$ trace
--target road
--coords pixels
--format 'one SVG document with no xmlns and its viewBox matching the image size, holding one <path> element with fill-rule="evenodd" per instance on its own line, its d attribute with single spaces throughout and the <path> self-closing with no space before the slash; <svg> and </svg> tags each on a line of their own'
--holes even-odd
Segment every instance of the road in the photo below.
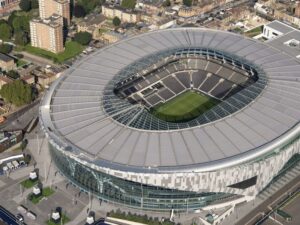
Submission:
<svg viewBox="0 0 300 225">
<path fill-rule="evenodd" d="M 243 225 L 248 224 L 250 225 L 249 222 L 250 221 L 254 218 L 260 213 L 270 211 L 268 208 L 268 206 L 274 202 L 274 200 L 278 199 L 285 194 L 294 190 L 300 187 L 299 176 L 293 179 L 293 180 L 283 187 L 276 192 L 276 193 L 266 200 L 261 204 L 250 212 L 236 224 L 237 225 Z"/>
<path fill-rule="evenodd" d="M 51 60 L 38 56 L 34 55 L 24 51 L 20 52 L 12 52 L 15 54 L 20 54 L 24 55 L 24 59 L 27 61 L 30 61 L 38 65 L 44 66 L 49 65 L 55 66 L 55 64 Z"/>
<path fill-rule="evenodd" d="M 223 10 L 236 7 L 242 4 L 247 3 L 251 3 L 251 1 L 247 0 L 240 0 L 236 1 L 233 1 L 218 7 L 214 9 L 210 12 L 209 13 L 215 14 L 221 11 L 222 10 Z"/>
<path fill-rule="evenodd" d="M 18 221 L 17 223 L 17 218 L 11 213 L 1 206 L 0 207 L 0 218 L 6 223 L 10 225 L 19 225 Z"/>
<path fill-rule="evenodd" d="M 39 103 L 40 103 L 40 99 L 37 99 L 37 100 L 30 104 L 25 106 L 21 109 L 7 116 L 7 118 L 5 122 L 0 125 L 0 130 L 4 130 L 4 129 L 8 131 L 11 130 L 14 124 L 13 124 L 15 120 L 20 118 L 22 116 L 27 112 L 29 113 L 31 109 L 35 108 L 33 107 L 38 107 Z M 31 110 L 34 111 L 34 112 L 31 113 L 34 114 L 36 110 Z M 34 115 L 32 115 L 33 118 Z M 30 114 L 29 116 L 31 116 Z"/>
</svg>

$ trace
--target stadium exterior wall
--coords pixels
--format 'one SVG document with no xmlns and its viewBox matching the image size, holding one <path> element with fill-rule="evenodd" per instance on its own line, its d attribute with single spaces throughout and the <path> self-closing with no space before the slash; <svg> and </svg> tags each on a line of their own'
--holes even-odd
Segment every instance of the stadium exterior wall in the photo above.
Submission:
<svg viewBox="0 0 300 225">
<path fill-rule="evenodd" d="M 180 211 L 184 209 L 188 210 L 200 208 L 212 204 L 216 201 L 221 200 L 230 202 L 235 195 L 240 196 L 249 196 L 254 197 L 269 184 L 285 165 L 291 157 L 300 152 L 300 139 L 296 138 L 280 149 L 275 149 L 266 156 L 258 158 L 254 161 L 215 171 L 199 172 L 194 171 L 159 173 L 139 173 L 119 171 L 113 170 L 109 168 L 103 168 L 73 155 L 61 148 L 48 135 L 52 157 L 57 166 L 62 173 L 75 184 L 87 192 L 92 192 L 100 198 L 106 200 L 127 205 L 131 207 L 138 208 L 161 210 L 169 210 L 169 207 L 176 208 Z M 146 194 L 148 188 L 159 188 L 153 192 L 172 193 L 177 191 L 181 197 L 170 195 L 167 199 L 155 197 L 157 202 L 151 203 L 155 200 L 142 195 L 143 189 Z M 120 199 L 111 196 L 103 191 L 103 186 L 105 182 L 111 182 L 112 185 L 122 192 L 124 196 L 128 195 L 128 200 Z M 249 187 L 241 189 L 228 187 L 228 186 L 250 179 L 257 176 L 256 184 Z M 124 190 L 132 186 L 139 186 L 142 190 L 140 194 L 135 191 L 126 194 Z M 124 184 L 118 187 L 120 180 L 124 180 Z M 117 179 L 116 183 L 113 178 Z"/>
</svg>

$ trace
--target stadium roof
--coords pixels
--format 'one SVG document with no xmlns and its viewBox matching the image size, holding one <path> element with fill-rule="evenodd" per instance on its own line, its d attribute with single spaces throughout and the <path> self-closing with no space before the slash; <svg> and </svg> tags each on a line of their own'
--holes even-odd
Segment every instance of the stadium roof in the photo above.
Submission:
<svg viewBox="0 0 300 225">
<path fill-rule="evenodd" d="M 226 32 L 195 28 L 181 28 L 175 29 L 161 30 L 126 39 L 102 49 L 78 62 L 53 84 L 44 98 L 40 111 L 42 124 L 48 135 L 75 155 L 99 165 L 127 171 L 140 171 L 148 169 L 177 171 L 186 169 L 213 170 L 237 164 L 254 159 L 281 146 L 299 133 L 295 128 L 299 121 L 300 115 L 300 104 L 299 61 L 271 46 L 234 34 Z M 135 129 L 117 122 L 106 114 L 102 106 L 102 99 L 105 89 L 112 78 L 128 65 L 148 55 L 155 54 L 165 50 L 179 47 L 205 47 L 230 53 L 246 59 L 260 67 L 265 73 L 268 79 L 267 85 L 257 98 L 241 110 L 228 116 L 207 124 L 179 130 L 156 131 Z"/>
<path fill-rule="evenodd" d="M 300 33 L 298 30 L 294 30 L 284 35 L 282 35 L 269 41 L 268 40 L 268 45 L 272 46 L 285 53 L 298 58 L 300 57 Z M 290 45 L 287 43 L 292 42 L 294 43 L 294 45 Z"/>
</svg>

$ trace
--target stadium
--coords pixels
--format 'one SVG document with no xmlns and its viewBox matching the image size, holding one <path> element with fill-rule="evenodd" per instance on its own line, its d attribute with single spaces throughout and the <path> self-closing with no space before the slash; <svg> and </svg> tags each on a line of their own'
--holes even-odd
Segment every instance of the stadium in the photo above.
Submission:
<svg viewBox="0 0 300 225">
<path fill-rule="evenodd" d="M 173 209 L 180 211 L 191 211 L 206 207 L 231 204 L 235 202 L 253 199 L 268 185 L 299 159 L 300 104 L 299 61 L 285 52 L 278 50 L 273 46 L 227 32 L 196 28 L 176 28 L 165 30 L 160 30 L 131 37 L 104 48 L 80 60 L 52 85 L 43 98 L 40 108 L 40 124 L 49 142 L 50 153 L 59 171 L 75 185 L 105 201 L 139 209 L 165 211 Z"/>
</svg>

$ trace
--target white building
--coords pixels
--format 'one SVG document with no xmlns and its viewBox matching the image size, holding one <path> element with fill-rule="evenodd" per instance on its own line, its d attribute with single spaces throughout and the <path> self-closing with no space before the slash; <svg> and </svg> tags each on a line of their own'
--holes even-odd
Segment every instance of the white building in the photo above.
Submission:
<svg viewBox="0 0 300 225">
<path fill-rule="evenodd" d="M 297 30 L 295 28 L 277 20 L 275 20 L 266 25 L 264 25 L 263 33 L 263 37 L 269 40 L 280 36 L 284 34 L 286 34 L 292 31 Z"/>
</svg>

